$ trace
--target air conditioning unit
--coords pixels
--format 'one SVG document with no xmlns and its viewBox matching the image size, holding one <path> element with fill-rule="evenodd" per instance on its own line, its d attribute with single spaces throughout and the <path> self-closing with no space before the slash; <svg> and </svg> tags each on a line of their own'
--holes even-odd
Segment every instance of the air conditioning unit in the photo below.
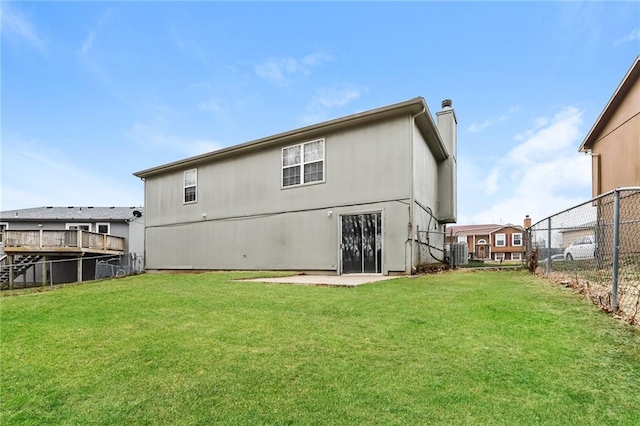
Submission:
<svg viewBox="0 0 640 426">
<path fill-rule="evenodd" d="M 448 256 L 449 254 L 449 262 L 451 267 L 456 267 L 462 265 L 466 265 L 468 262 L 468 246 L 466 242 L 461 243 L 451 243 L 450 246 Z"/>
</svg>

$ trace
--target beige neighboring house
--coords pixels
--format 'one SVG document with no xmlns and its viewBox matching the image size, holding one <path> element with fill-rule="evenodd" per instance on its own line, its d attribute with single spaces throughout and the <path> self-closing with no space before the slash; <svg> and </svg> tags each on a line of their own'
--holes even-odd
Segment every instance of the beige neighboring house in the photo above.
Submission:
<svg viewBox="0 0 640 426">
<path fill-rule="evenodd" d="M 563 249 L 568 247 L 579 239 L 586 236 L 590 236 L 595 234 L 596 225 L 596 221 L 592 221 L 581 225 L 579 225 L 564 229 L 558 232 L 562 235 L 562 242 L 561 246 Z"/>
<path fill-rule="evenodd" d="M 640 56 L 638 56 L 596 121 L 578 150 L 585 152 L 590 152 L 592 157 L 592 192 L 594 197 L 620 187 L 640 186 Z"/>
<path fill-rule="evenodd" d="M 580 151 L 592 153 L 592 193 L 594 198 L 620 187 L 640 187 L 640 55 L 634 61 L 580 147 Z M 640 228 L 639 215 L 640 205 L 636 200 L 638 196 L 636 191 L 631 199 L 631 193 L 624 193 L 626 201 L 622 202 L 619 220 L 623 227 L 620 234 L 620 247 L 623 252 L 640 253 Z M 613 205 L 611 197 L 605 197 L 596 202 L 598 221 L 603 224 L 613 224 Z M 600 242 L 602 251 L 605 255 L 612 252 L 609 239 Z M 601 239 L 596 231 L 596 238 Z"/>
</svg>

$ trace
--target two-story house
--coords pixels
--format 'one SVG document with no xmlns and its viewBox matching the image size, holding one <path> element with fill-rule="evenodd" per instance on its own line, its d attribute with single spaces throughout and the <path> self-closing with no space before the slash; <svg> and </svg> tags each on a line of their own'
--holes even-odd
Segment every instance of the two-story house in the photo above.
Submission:
<svg viewBox="0 0 640 426">
<path fill-rule="evenodd" d="M 456 117 L 449 100 L 443 101 L 443 107 L 434 120 L 422 97 L 297 129 L 134 173 L 145 182 L 145 270 L 210 270 L 223 269 L 246 270 L 293 270 L 324 273 L 409 274 L 417 270 L 419 255 L 416 231 L 427 229 L 442 232 L 445 224 L 456 221 Z"/>
<path fill-rule="evenodd" d="M 531 226 L 531 219 L 527 216 L 524 221 L 524 227 L 511 224 L 502 225 L 494 224 L 462 225 L 448 226 L 446 230 L 446 243 L 466 243 L 468 248 L 470 260 L 518 261 L 523 261 L 525 257 L 526 247 L 525 241 L 526 235 L 526 228 Z"/>
</svg>

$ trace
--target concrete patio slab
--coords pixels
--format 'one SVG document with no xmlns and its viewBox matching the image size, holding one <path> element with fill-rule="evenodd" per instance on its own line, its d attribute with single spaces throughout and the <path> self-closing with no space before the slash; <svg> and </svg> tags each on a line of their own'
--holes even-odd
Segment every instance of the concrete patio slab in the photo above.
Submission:
<svg viewBox="0 0 640 426">
<path fill-rule="evenodd" d="M 239 281 L 267 283 L 282 283 L 308 285 L 321 285 L 336 286 L 353 287 L 364 284 L 399 278 L 402 276 L 392 276 L 370 275 L 356 274 L 358 275 L 335 275 L 331 276 L 317 275 L 299 275 L 274 278 L 262 278 L 242 280 Z"/>
</svg>

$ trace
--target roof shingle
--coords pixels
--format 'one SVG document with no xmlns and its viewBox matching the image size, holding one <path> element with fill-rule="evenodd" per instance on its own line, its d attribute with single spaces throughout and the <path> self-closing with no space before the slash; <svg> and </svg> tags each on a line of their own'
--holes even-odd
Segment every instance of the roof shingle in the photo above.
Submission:
<svg viewBox="0 0 640 426">
<path fill-rule="evenodd" d="M 96 207 L 90 206 L 86 207 L 72 206 L 67 207 L 41 207 L 4 211 L 0 213 L 0 221 L 33 220 L 99 220 L 124 221 L 134 217 L 134 210 L 143 213 L 143 207 Z"/>
</svg>

